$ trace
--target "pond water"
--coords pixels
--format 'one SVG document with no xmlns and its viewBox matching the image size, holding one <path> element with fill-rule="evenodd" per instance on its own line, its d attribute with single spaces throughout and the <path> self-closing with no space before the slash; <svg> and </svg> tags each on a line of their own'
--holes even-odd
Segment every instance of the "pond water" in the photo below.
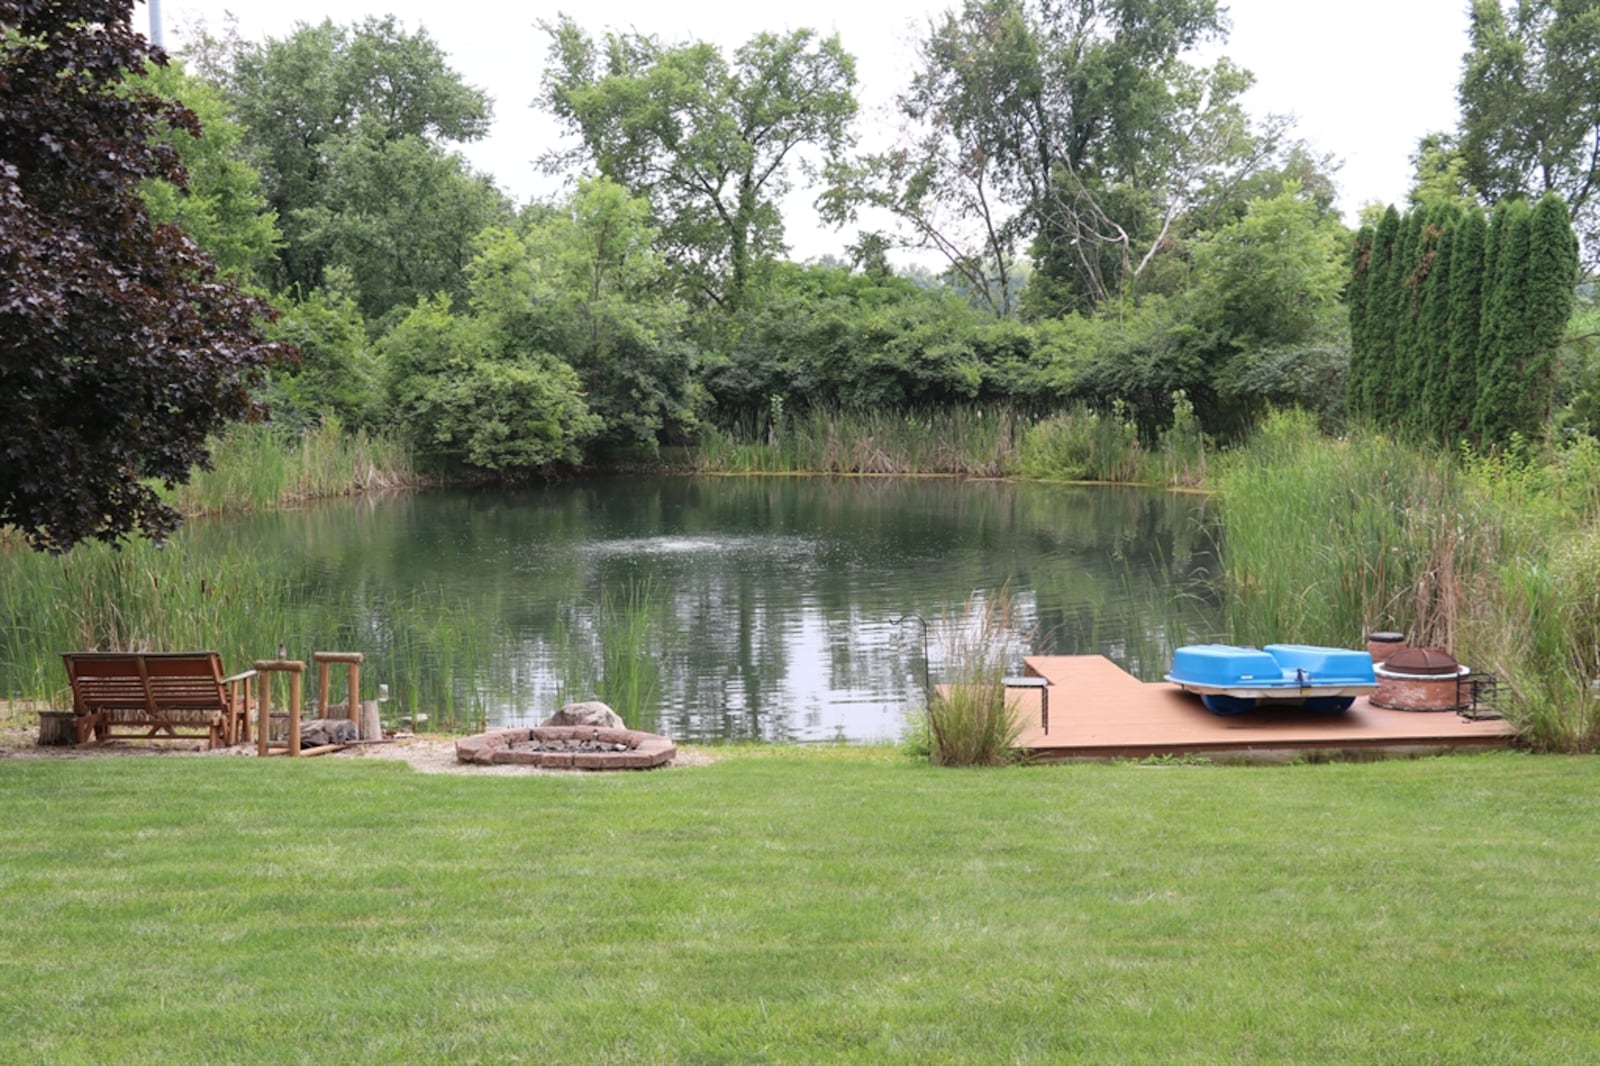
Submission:
<svg viewBox="0 0 1600 1066">
<path fill-rule="evenodd" d="M 907 710 L 923 706 L 927 684 L 946 680 L 943 648 L 1004 591 L 1015 608 L 1007 667 L 1019 672 L 1022 653 L 1102 653 L 1148 681 L 1164 673 L 1173 647 L 1221 635 L 1220 609 L 1209 592 L 1218 535 L 1210 505 L 1201 497 L 1139 490 L 938 479 L 788 478 L 612 479 L 518 490 L 444 491 L 322 504 L 308 509 L 189 525 L 164 552 L 145 545 L 60 560 L 13 553 L 0 561 L 0 683 L 21 692 L 47 692 L 60 682 L 58 651 L 73 647 L 217 647 L 229 668 L 277 653 L 308 661 L 313 650 L 363 652 L 364 695 L 388 685 L 387 721 L 448 729 L 535 724 L 568 700 L 604 698 L 635 727 L 664 732 L 679 740 L 890 741 L 902 734 Z"/>
<path fill-rule="evenodd" d="M 193 528 L 195 551 L 211 540 L 245 541 L 267 567 L 275 554 L 292 568 L 301 593 L 331 609 L 338 635 L 316 645 L 366 652 L 368 687 L 387 682 L 399 708 L 493 726 L 534 724 L 563 701 L 598 696 L 639 707 L 630 723 L 684 740 L 890 741 L 901 734 L 907 708 L 922 705 L 925 683 L 941 681 L 941 646 L 968 619 L 971 599 L 1006 589 L 1019 615 L 1015 653 L 1104 653 L 1141 677 L 1160 677 L 1173 645 L 1217 636 L 1220 613 L 1205 588 L 1214 566 L 1216 530 L 1204 498 L 1139 490 L 926 479 L 673 478 L 604 480 L 515 491 L 446 491 L 329 506 Z"/>
</svg>

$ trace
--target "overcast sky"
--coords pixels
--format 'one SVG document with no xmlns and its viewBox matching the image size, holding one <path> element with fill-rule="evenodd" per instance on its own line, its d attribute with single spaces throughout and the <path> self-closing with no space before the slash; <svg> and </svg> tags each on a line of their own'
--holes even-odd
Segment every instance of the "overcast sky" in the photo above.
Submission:
<svg viewBox="0 0 1600 1066">
<path fill-rule="evenodd" d="M 923 0 L 817 0 L 781 9 L 769 5 L 596 0 L 547 6 L 494 4 L 471 0 L 429 4 L 414 0 L 279 0 L 244 4 L 237 0 L 161 0 L 167 47 L 176 53 L 198 19 L 219 30 L 231 9 L 245 39 L 286 36 L 297 22 L 350 24 L 370 15 L 395 15 L 409 31 L 424 25 L 466 81 L 487 91 L 496 104 L 493 131 L 485 141 L 463 147 L 468 158 L 520 201 L 546 195 L 557 187 L 532 164 L 557 134 L 553 121 L 530 105 L 537 93 L 548 39 L 536 24 L 565 10 L 592 32 L 631 28 L 672 41 L 695 38 L 733 47 L 761 30 L 783 31 L 806 26 L 838 35 L 856 59 L 863 126 L 882 113 L 911 78 L 912 39 L 929 18 L 953 4 Z M 1257 76 L 1247 104 L 1253 114 L 1294 114 L 1299 136 L 1343 162 L 1337 176 L 1347 222 L 1366 201 L 1399 202 L 1409 185 L 1409 157 L 1422 133 L 1455 127 L 1455 89 L 1466 42 L 1468 0 L 1350 0 L 1326 6 L 1285 0 L 1234 0 L 1228 5 L 1233 29 L 1221 51 Z M 789 242 L 796 259 L 837 252 L 855 235 L 820 229 L 801 201 L 790 200 L 785 209 Z M 135 18 L 147 25 L 142 7 Z"/>
</svg>

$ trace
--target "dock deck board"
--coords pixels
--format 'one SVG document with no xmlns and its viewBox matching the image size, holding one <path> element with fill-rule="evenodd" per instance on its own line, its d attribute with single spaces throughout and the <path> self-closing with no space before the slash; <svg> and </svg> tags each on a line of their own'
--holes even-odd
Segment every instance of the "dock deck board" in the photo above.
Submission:
<svg viewBox="0 0 1600 1066">
<path fill-rule="evenodd" d="M 1009 693 L 1025 722 L 1017 745 L 1039 758 L 1099 758 L 1197 754 L 1360 750 L 1403 752 L 1511 746 L 1515 731 L 1502 719 L 1471 721 L 1453 712 L 1404 712 L 1375 707 L 1363 696 L 1342 715 L 1323 715 L 1292 707 L 1266 705 L 1233 717 L 1213 715 L 1196 698 L 1165 682 L 1143 683 L 1103 656 L 1032 656 L 1024 659 L 1027 674 L 1048 679 L 1048 733 L 1041 721 L 1042 692 L 1038 689 L 1016 689 Z"/>
</svg>

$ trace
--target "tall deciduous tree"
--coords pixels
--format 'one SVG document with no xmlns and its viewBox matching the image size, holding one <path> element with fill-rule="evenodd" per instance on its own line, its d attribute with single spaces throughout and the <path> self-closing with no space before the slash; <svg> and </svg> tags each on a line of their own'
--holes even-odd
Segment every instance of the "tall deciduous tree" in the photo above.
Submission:
<svg viewBox="0 0 1600 1066">
<path fill-rule="evenodd" d="M 943 251 L 971 285 L 1004 291 L 1008 256 L 1030 243 L 1036 264 L 1026 299 L 1035 316 L 1091 309 L 1124 292 L 1162 256 L 1187 212 L 1228 194 L 1242 176 L 1272 157 L 1275 137 L 1259 138 L 1238 102 L 1251 77 L 1224 58 L 1206 69 L 1184 61 L 1190 48 L 1221 35 L 1224 23 L 1216 0 L 969 0 L 935 19 L 920 45 L 919 69 L 899 104 L 908 126 L 904 144 L 841 175 L 829 207 L 842 219 L 853 201 L 888 207 L 910 226 L 915 242 Z"/>
<path fill-rule="evenodd" d="M 1498 0 L 1474 0 L 1471 7 L 1470 42 L 1458 90 L 1462 111 L 1459 147 L 1465 163 L 1463 176 L 1490 204 L 1511 196 L 1533 200 L 1549 192 L 1560 196 L 1586 249 L 1585 262 L 1592 267 L 1600 260 L 1600 0 L 1520 0 L 1507 6 Z"/>
<path fill-rule="evenodd" d="M 218 276 L 215 266 L 177 226 L 153 224 L 139 190 L 146 180 L 185 181 L 176 152 L 157 135 L 167 130 L 201 133 L 193 113 L 131 82 L 129 77 L 166 58 L 129 29 L 132 0 L 0 0 L 0 410 L 0 521 L 16 525 L 34 546 L 63 551 L 86 538 L 114 541 L 133 533 L 159 538 L 174 530 L 180 517 L 160 500 L 150 480 L 174 485 L 208 462 L 206 438 L 229 422 L 255 413 L 248 391 L 263 366 L 285 353 L 263 341 L 256 321 L 270 310 Z"/>
<path fill-rule="evenodd" d="M 441 296 L 419 302 L 378 345 L 386 366 L 390 406 L 422 454 L 490 471 L 529 473 L 548 467 L 580 463 L 583 443 L 601 429 L 600 419 L 587 409 L 574 371 L 550 353 L 522 348 L 492 317 L 452 314 L 449 299 Z"/>
<path fill-rule="evenodd" d="M 287 38 L 210 48 L 204 66 L 223 79 L 237 116 L 246 131 L 245 152 L 262 173 L 265 190 L 283 231 L 284 242 L 272 280 L 274 287 L 306 294 L 321 284 L 327 267 L 344 267 L 356 281 L 358 305 L 372 317 L 442 289 L 464 296 L 461 271 L 470 259 L 472 240 L 483 227 L 507 219 L 509 207 L 488 178 L 473 173 L 451 146 L 483 137 L 493 112 L 487 95 L 464 82 L 426 30 L 408 32 L 390 16 L 349 26 L 299 24 Z"/>
<path fill-rule="evenodd" d="M 201 124 L 202 136 L 195 137 L 182 130 L 157 135 L 175 149 L 187 177 L 186 190 L 157 177 L 144 183 L 144 194 L 153 218 L 158 222 L 176 221 L 226 272 L 248 281 L 270 265 L 281 240 L 274 214 L 264 200 L 259 172 L 241 158 L 243 130 L 228 117 L 227 106 L 218 89 L 200 78 L 186 74 L 176 61 L 162 66 L 150 65 L 139 84 L 158 95 L 175 100 L 194 113 Z"/>
<path fill-rule="evenodd" d="M 851 143 L 851 125 L 856 113 L 854 61 L 836 37 L 822 38 L 804 29 L 781 35 L 762 32 L 728 56 L 705 42 L 669 45 L 650 35 L 610 33 L 597 42 L 566 15 L 545 27 L 551 38 L 549 66 L 540 100 L 578 140 L 572 148 L 546 156 L 548 168 L 587 167 L 650 201 L 668 256 L 685 270 L 694 296 L 732 311 L 742 305 L 755 268 L 783 251 L 783 226 L 778 201 L 788 189 L 792 168 L 807 149 L 833 159 Z"/>
<path fill-rule="evenodd" d="M 654 246 L 657 231 L 649 224 L 650 204 L 605 178 L 583 179 L 568 201 L 520 233 L 508 228 L 492 229 L 480 239 L 481 252 L 470 267 L 473 312 L 493 319 L 522 344 L 556 354 L 578 374 L 588 406 L 605 424 L 595 444 L 609 450 L 654 455 L 663 435 L 681 437 L 694 427 L 696 399 L 692 382 L 693 350 L 681 337 L 687 309 L 673 293 L 665 265 Z"/>
</svg>

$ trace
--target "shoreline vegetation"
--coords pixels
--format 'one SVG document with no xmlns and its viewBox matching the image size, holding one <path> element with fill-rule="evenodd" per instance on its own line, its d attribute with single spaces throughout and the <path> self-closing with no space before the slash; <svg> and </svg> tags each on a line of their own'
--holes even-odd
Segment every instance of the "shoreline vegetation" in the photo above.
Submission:
<svg viewBox="0 0 1600 1066">
<path fill-rule="evenodd" d="M 754 443 L 708 429 L 696 451 L 653 467 L 661 472 L 730 475 L 792 474 L 1017 478 L 1067 482 L 1100 482 L 1216 492 L 1224 503 L 1221 586 L 1229 611 L 1230 640 L 1252 645 L 1279 639 L 1353 647 L 1374 629 L 1405 631 L 1413 644 L 1440 646 L 1501 682 L 1502 710 L 1534 751 L 1591 751 L 1600 745 L 1600 717 L 1592 681 L 1600 672 L 1600 446 L 1586 436 L 1549 451 L 1521 447 L 1489 457 L 1407 444 L 1371 430 L 1330 438 L 1308 413 L 1270 414 L 1242 445 L 1218 452 L 1203 438 L 1186 400 L 1179 399 L 1174 425 L 1146 448 L 1126 413 L 1076 410 L 1036 417 L 998 407 L 900 415 L 814 411 L 786 417 Z M 209 581 L 174 573 L 151 545 L 135 541 L 117 551 L 89 544 L 56 563 L 53 576 L 10 582 L 1 621 L 14 631 L 46 629 L 41 646 L 218 645 L 230 662 L 316 623 L 314 604 L 284 603 L 284 590 L 253 586 L 250 567 L 214 559 Z M 401 438 L 347 431 L 333 422 L 296 436 L 268 426 L 238 426 L 214 449 L 214 466 L 171 497 L 186 516 L 205 517 L 297 506 L 311 500 L 450 482 L 419 472 Z M 423 619 L 452 609 L 434 602 L 413 605 L 414 626 L 401 625 L 394 654 L 413 655 L 443 639 Z M 56 688 L 57 663 L 42 655 L 32 669 L 13 671 L 45 694 Z M 460 659 L 461 677 L 486 649 L 476 648 Z M 443 680 L 439 697 L 449 703 L 455 684 Z M 471 711 L 445 707 L 446 720 Z"/>
</svg>

